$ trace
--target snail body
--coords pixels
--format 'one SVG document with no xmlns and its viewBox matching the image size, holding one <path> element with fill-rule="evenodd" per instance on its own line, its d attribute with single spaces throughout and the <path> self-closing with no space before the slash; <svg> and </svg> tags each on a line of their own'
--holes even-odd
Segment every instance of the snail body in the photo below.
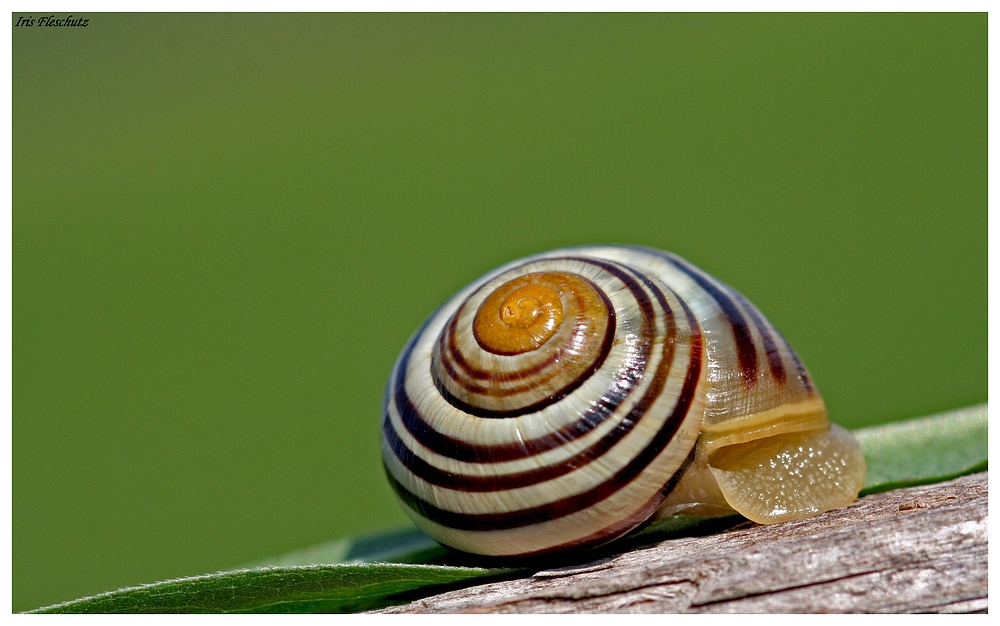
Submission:
<svg viewBox="0 0 1000 626">
<path fill-rule="evenodd" d="M 607 543 L 653 518 L 680 513 L 715 515 L 738 513 L 763 524 L 811 516 L 853 502 L 864 482 L 865 462 L 851 434 L 829 422 L 825 406 L 800 359 L 779 333 L 744 296 L 675 255 L 646 247 L 590 246 L 552 251 L 510 263 L 473 282 L 431 315 L 407 343 L 390 376 L 383 408 L 383 459 L 389 481 L 408 515 L 429 537 L 463 552 L 504 557 L 526 557 Z"/>
</svg>

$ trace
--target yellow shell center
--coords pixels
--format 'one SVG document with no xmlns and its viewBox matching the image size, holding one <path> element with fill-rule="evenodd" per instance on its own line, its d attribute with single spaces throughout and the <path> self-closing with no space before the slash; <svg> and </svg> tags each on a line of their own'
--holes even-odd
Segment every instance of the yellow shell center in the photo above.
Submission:
<svg viewBox="0 0 1000 626">
<path fill-rule="evenodd" d="M 500 311 L 500 317 L 504 324 L 517 328 L 522 329 L 529 327 L 537 318 L 541 311 L 542 305 L 540 301 L 535 298 L 530 296 L 524 296 L 517 293 L 507 297 L 501 306 Z"/>
<path fill-rule="evenodd" d="M 538 349 L 557 331 L 563 320 L 563 308 L 558 288 L 561 282 L 559 274 L 539 273 L 524 276 L 505 283 L 490 294 L 479 308 L 475 317 L 473 329 L 476 340 L 485 349 L 491 352 L 504 355 L 515 355 Z"/>
</svg>

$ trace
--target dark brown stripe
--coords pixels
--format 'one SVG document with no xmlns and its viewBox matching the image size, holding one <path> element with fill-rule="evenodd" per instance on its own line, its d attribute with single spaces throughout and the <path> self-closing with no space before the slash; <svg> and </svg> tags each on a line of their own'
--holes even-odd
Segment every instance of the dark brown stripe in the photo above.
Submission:
<svg viewBox="0 0 1000 626">
<path fill-rule="evenodd" d="M 493 476 L 473 476 L 448 472 L 432 466 L 410 450 L 398 436 L 389 419 L 383 421 L 383 430 L 386 441 L 397 457 L 410 472 L 429 483 L 454 490 L 469 492 L 486 492 L 513 489 L 536 484 L 559 477 L 582 467 L 603 455 L 630 432 L 661 393 L 663 386 L 671 371 L 675 349 L 676 327 L 673 318 L 673 313 L 660 289 L 653 282 L 645 281 L 656 297 L 664 313 L 666 332 L 660 363 L 657 368 L 656 377 L 641 399 L 623 419 L 619 425 L 584 451 L 558 464 L 518 473 Z"/>
<path fill-rule="evenodd" d="M 537 411 L 560 400 L 574 391 L 602 367 L 613 345 L 616 331 L 616 318 L 613 306 L 604 292 L 591 282 L 592 286 L 601 298 L 609 313 L 603 341 L 591 365 L 575 379 L 569 382 L 558 392 L 536 403 L 507 411 L 494 411 L 473 406 L 456 397 L 444 386 L 437 371 L 432 371 L 432 377 L 438 389 L 447 401 L 461 410 L 472 415 L 495 418 L 512 417 Z M 476 369 L 466 361 L 455 344 L 454 334 L 458 316 L 457 311 L 449 324 L 447 333 L 442 333 L 442 341 L 448 337 L 448 349 L 439 348 L 440 363 L 451 379 L 478 393 L 488 392 L 489 388 L 472 385 L 466 381 L 452 368 L 450 360 L 446 358 L 449 354 L 455 363 L 475 378 L 493 378 L 497 374 Z M 500 397 L 522 392 L 544 383 L 558 375 L 558 360 L 561 354 L 558 350 L 546 361 L 534 367 L 509 374 L 505 372 L 500 374 L 503 380 L 515 380 L 530 376 L 552 365 L 556 366 L 548 376 L 504 394 Z"/>
<path fill-rule="evenodd" d="M 772 377 L 780 384 L 784 384 L 786 380 L 786 374 L 783 362 L 778 348 L 768 328 L 768 324 L 763 320 L 757 308 L 738 292 L 734 291 L 734 295 L 736 296 L 740 303 L 749 313 L 761 336 L 764 348 L 767 356 Z"/>
<path fill-rule="evenodd" d="M 611 478 L 588 491 L 532 508 L 501 513 L 481 514 L 465 514 L 444 510 L 422 499 L 405 488 L 388 472 L 388 480 L 401 500 L 415 512 L 427 519 L 444 526 L 459 530 L 486 531 L 521 527 L 562 517 L 585 509 L 611 496 L 634 480 L 669 444 L 686 417 L 695 395 L 700 374 L 702 354 L 702 337 L 695 324 L 691 338 L 691 358 L 683 387 L 673 411 L 646 447 Z M 694 324 L 692 315 L 682 301 L 690 320 Z"/>
<path fill-rule="evenodd" d="M 538 388 L 559 375 L 561 366 L 559 360 L 563 355 L 563 350 L 557 350 L 546 360 L 532 367 L 523 370 L 490 372 L 476 369 L 467 362 L 457 347 L 454 336 L 454 329 L 458 313 L 453 317 L 447 333 L 443 333 L 439 345 L 439 364 L 452 380 L 471 392 L 493 398 L 498 398 L 516 395 Z M 613 344 L 616 324 L 614 312 L 610 302 L 603 293 L 598 291 L 608 309 L 609 313 L 602 344 L 594 356 L 594 361 L 574 381 L 570 381 L 571 389 L 562 388 L 559 397 L 563 397 L 580 385 L 602 366 Z M 477 385 L 459 373 L 453 366 L 453 362 L 459 365 L 474 378 L 485 379 L 491 382 L 510 382 L 527 378 L 536 374 L 527 384 L 516 387 L 497 388 Z M 435 382 L 439 390 L 446 389 L 435 371 Z M 551 369 L 545 375 L 538 375 L 547 368 Z"/>
<path fill-rule="evenodd" d="M 672 491 L 694 459 L 697 447 L 693 447 L 689 455 L 664 487 L 633 514 L 603 529 L 585 537 L 572 541 L 537 551 L 499 557 L 499 559 L 530 559 L 554 553 L 573 549 L 582 550 L 593 548 L 612 541 L 639 527 L 651 517 Z"/>
<path fill-rule="evenodd" d="M 442 333 L 439 343 L 439 353 L 446 370 L 455 382 L 464 384 L 470 378 L 492 382 L 496 381 L 507 382 L 531 377 L 544 369 L 556 364 L 560 354 L 556 353 L 544 361 L 523 370 L 497 372 L 492 370 L 480 370 L 467 361 L 457 346 L 456 334 L 457 330 L 457 321 L 465 306 L 464 302 L 452 317 L 447 327 L 447 331 Z M 589 283 L 602 300 L 609 313 L 609 318 L 605 332 L 605 338 L 609 334 L 613 336 L 615 331 L 614 308 L 606 294 L 590 281 L 585 278 L 580 277 Z M 463 373 L 456 371 L 455 366 L 461 369 Z M 445 363 L 446 357 L 450 357 L 450 362 Z M 578 302 L 583 300 L 578 296 Z"/>
<path fill-rule="evenodd" d="M 619 382 L 628 384 L 627 388 L 620 389 L 616 388 L 611 399 L 617 407 L 634 388 L 645 369 L 655 334 L 655 313 L 651 302 L 643 289 L 631 275 L 614 264 L 600 260 L 571 257 L 551 260 L 562 260 L 582 262 L 597 266 L 616 277 L 629 289 L 639 305 L 643 315 L 640 332 L 643 339 L 643 353 L 640 358 L 628 364 L 627 371 L 622 374 Z M 441 383 L 437 373 L 432 371 L 432 378 L 443 398 L 453 406 L 468 414 L 485 418 L 509 418 L 539 411 L 563 398 L 577 389 L 602 366 L 614 342 L 615 332 L 607 333 L 599 356 L 589 369 L 558 392 L 536 403 L 523 407 L 506 411 L 498 411 L 472 406 L 451 394 Z M 397 406 L 403 406 L 397 402 Z"/>
<path fill-rule="evenodd" d="M 466 462 L 487 463 L 515 460 L 529 457 L 563 445 L 592 431 L 615 411 L 641 381 L 653 343 L 655 325 L 648 319 L 642 321 L 640 332 L 644 338 L 639 342 L 642 352 L 630 359 L 612 389 L 593 405 L 575 422 L 552 434 L 542 437 L 504 445 L 483 445 L 470 443 L 442 434 L 430 427 L 412 404 L 405 390 L 405 374 L 413 348 L 429 322 L 429 318 L 407 345 L 402 355 L 394 378 L 387 389 L 383 413 L 388 420 L 388 400 L 391 390 L 401 421 L 414 438 L 424 446 L 440 455 Z"/>
<path fill-rule="evenodd" d="M 795 365 L 797 375 L 807 393 L 814 393 L 814 387 L 807 371 L 794 349 L 790 345 L 781 332 L 775 329 L 778 338 L 783 344 L 791 356 Z"/>
<path fill-rule="evenodd" d="M 537 402 L 525 406 L 503 411 L 483 408 L 474 406 L 456 397 L 435 378 L 438 390 L 444 399 L 451 405 L 468 414 L 485 418 L 502 418 L 515 417 L 539 411 L 561 400 L 576 390 L 603 366 L 614 343 L 615 332 L 608 332 L 605 337 L 597 357 L 590 366 L 577 377 L 565 385 L 557 392 L 552 394 Z M 558 375 L 557 371 L 530 384 L 512 389 L 511 394 L 527 391 L 544 383 Z M 473 391 L 487 391 L 489 389 L 472 387 Z M 609 316 L 609 325 L 613 317 Z"/>
<path fill-rule="evenodd" d="M 704 272 L 679 257 L 650 248 L 634 247 L 636 249 L 661 257 L 689 276 L 717 302 L 732 327 L 736 345 L 739 364 L 745 385 L 749 388 L 756 384 L 757 372 L 757 354 L 752 335 L 744 317 L 732 299 L 721 289 L 714 284 Z"/>
</svg>

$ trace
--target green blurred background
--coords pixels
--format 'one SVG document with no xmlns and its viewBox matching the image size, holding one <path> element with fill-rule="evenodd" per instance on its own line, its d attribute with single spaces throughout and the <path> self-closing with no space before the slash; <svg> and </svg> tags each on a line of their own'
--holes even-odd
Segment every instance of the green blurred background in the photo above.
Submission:
<svg viewBox="0 0 1000 626">
<path fill-rule="evenodd" d="M 13 610 L 21 610 L 123 586 L 222 569 L 332 538 L 406 523 L 382 475 L 379 453 L 380 406 L 385 379 L 402 344 L 428 313 L 464 284 L 505 261 L 559 246 L 604 242 L 643 244 L 677 252 L 742 291 L 783 331 L 810 369 L 836 421 L 853 428 L 987 401 L 987 15 L 90 15 L 88 28 L 13 28 Z"/>
</svg>

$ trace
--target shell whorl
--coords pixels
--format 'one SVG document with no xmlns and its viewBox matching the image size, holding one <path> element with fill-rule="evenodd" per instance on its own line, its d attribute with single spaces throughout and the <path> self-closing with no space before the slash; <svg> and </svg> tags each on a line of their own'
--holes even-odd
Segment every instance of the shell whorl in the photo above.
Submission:
<svg viewBox="0 0 1000 626">
<path fill-rule="evenodd" d="M 672 254 L 640 248 L 606 246 L 559 250 L 508 264 L 470 285 L 432 315 L 407 343 L 390 376 L 383 411 L 383 458 L 389 480 L 408 514 L 432 538 L 462 551 L 497 556 L 527 556 L 608 542 L 642 523 L 660 506 L 693 456 L 699 433 L 714 427 L 725 439 L 732 423 L 818 401 L 804 368 L 775 329 L 740 295 Z"/>
<path fill-rule="evenodd" d="M 528 272 L 497 285 L 503 278 L 487 283 L 462 304 L 445 327 L 435 347 L 431 369 L 438 389 L 454 405 L 481 417 L 506 417 L 535 411 L 562 398 L 584 381 L 604 363 L 614 340 L 616 323 L 613 305 L 602 291 L 583 276 L 564 272 Z"/>
</svg>

